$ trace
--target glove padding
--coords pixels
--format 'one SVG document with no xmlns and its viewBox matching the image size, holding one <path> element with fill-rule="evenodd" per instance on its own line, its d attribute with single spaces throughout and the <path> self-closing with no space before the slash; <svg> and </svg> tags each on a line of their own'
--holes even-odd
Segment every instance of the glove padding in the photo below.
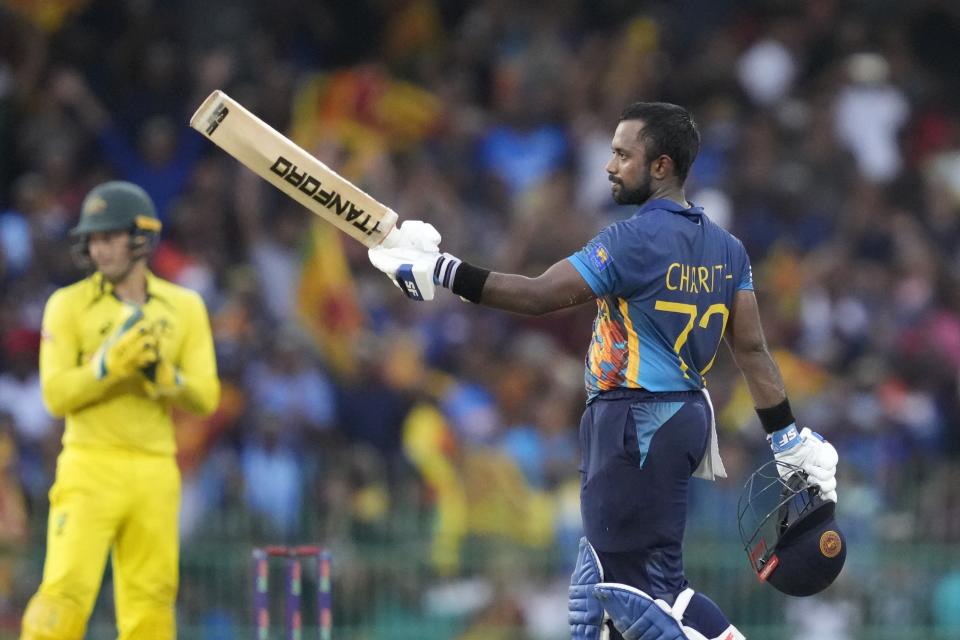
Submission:
<svg viewBox="0 0 960 640">
<path fill-rule="evenodd" d="M 391 281 L 410 298 L 420 301 L 433 299 L 437 285 L 452 290 L 456 274 L 462 261 L 451 254 L 439 252 L 440 233 L 431 225 L 418 220 L 407 221 L 390 233 L 380 245 L 369 250 L 368 255 L 372 264 L 389 277 Z"/>
<path fill-rule="evenodd" d="M 168 398 L 176 394 L 180 386 L 180 377 L 177 368 L 166 359 L 158 358 L 156 361 L 141 370 L 145 378 L 144 383 L 144 389 L 147 395 L 152 399 Z"/>
<path fill-rule="evenodd" d="M 440 233 L 429 223 L 417 220 L 407 220 L 390 232 L 379 246 L 388 249 L 404 248 L 417 250 L 438 252 L 441 239 Z"/>
<path fill-rule="evenodd" d="M 157 336 L 143 320 L 143 311 L 139 308 L 135 308 L 119 327 L 103 344 L 92 359 L 95 374 L 98 379 L 111 378 L 120 379 L 129 377 L 157 360 Z"/>
<path fill-rule="evenodd" d="M 157 338 L 154 344 L 155 360 L 140 370 L 144 377 L 144 391 L 152 399 L 168 398 L 176 394 L 181 384 L 179 372 L 176 366 L 160 354 L 160 341 L 161 331 L 159 325 L 155 324 L 149 327 L 150 332 Z"/>
<path fill-rule="evenodd" d="M 437 250 L 425 251 L 420 249 L 399 247 L 390 249 L 379 246 L 369 250 L 368 255 L 372 264 L 390 278 L 392 282 L 409 297 L 416 300 L 432 300 L 435 295 L 436 285 L 434 279 L 434 272 L 438 261 L 442 258 Z"/>
<path fill-rule="evenodd" d="M 804 428 L 798 432 L 794 424 L 771 434 L 768 438 L 776 460 L 780 462 L 798 467 L 806 473 L 811 484 L 819 485 L 823 498 L 837 502 L 837 484 L 835 476 L 838 459 L 838 454 L 834 447 L 819 434 L 808 428 Z M 791 467 L 777 464 L 778 471 L 783 478 L 795 472 Z"/>
</svg>

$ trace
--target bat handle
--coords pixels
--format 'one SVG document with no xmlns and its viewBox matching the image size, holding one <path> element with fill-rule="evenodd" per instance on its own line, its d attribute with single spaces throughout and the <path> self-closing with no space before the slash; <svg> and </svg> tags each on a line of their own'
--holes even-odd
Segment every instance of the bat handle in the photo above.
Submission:
<svg viewBox="0 0 960 640">
<path fill-rule="evenodd" d="M 380 246 L 387 249 L 396 247 L 402 245 L 402 233 L 399 228 L 399 225 L 396 225 L 384 236 L 380 243 L 375 246 Z"/>
</svg>

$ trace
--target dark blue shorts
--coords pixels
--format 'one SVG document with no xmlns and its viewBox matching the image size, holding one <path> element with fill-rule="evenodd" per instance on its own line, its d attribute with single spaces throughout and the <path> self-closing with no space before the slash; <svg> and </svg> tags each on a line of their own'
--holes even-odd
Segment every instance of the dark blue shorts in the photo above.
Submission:
<svg viewBox="0 0 960 640">
<path fill-rule="evenodd" d="M 701 391 L 655 393 L 642 390 L 614 390 L 600 395 L 587 406 L 580 425 L 581 461 L 581 511 L 586 536 L 597 551 L 603 567 L 605 580 L 627 584 L 672 603 L 675 596 L 687 586 L 683 571 L 681 546 L 686 522 L 689 480 L 706 451 L 711 418 L 709 405 Z"/>
</svg>

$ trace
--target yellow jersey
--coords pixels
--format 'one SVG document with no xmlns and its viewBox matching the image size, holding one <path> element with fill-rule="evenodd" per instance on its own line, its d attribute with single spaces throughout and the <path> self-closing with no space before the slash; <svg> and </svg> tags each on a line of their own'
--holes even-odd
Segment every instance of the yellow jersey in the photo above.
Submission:
<svg viewBox="0 0 960 640">
<path fill-rule="evenodd" d="M 174 395 L 156 399 L 149 398 L 140 375 L 121 380 L 97 379 L 91 360 L 106 339 L 130 311 L 130 305 L 114 295 L 112 285 L 98 272 L 87 278 L 54 292 L 46 304 L 43 318 L 40 354 L 40 376 L 44 402 L 52 415 L 66 418 L 63 445 L 171 455 L 176 451 L 170 405 L 175 404 L 190 412 L 204 415 L 212 413 L 219 403 L 220 389 L 210 325 L 205 306 L 199 294 L 147 273 L 147 301 L 141 306 L 145 321 L 159 328 L 159 355 L 178 368 L 180 382 Z"/>
</svg>

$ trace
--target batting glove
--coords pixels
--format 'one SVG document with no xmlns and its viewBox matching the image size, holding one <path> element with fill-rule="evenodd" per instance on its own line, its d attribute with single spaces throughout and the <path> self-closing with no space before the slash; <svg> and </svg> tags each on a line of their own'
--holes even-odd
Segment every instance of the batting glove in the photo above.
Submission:
<svg viewBox="0 0 960 640">
<path fill-rule="evenodd" d="M 402 248 L 433 252 L 439 251 L 439 244 L 441 240 L 441 235 L 432 224 L 417 220 L 407 220 L 391 231 L 383 241 L 380 246 L 387 249 Z"/>
<path fill-rule="evenodd" d="M 835 473 L 838 461 L 838 454 L 834 447 L 819 434 L 806 427 L 798 432 L 795 423 L 767 436 L 777 462 L 782 462 L 786 465 L 777 465 L 781 477 L 786 477 L 795 471 L 788 464 L 800 468 L 807 474 L 811 483 L 819 486 L 824 498 L 836 502 L 837 498 Z"/>
<path fill-rule="evenodd" d="M 434 299 L 436 287 L 434 277 L 435 266 L 442 257 L 436 250 L 426 251 L 410 248 L 396 248 L 390 249 L 377 246 L 369 250 L 368 255 L 372 264 L 390 278 L 392 282 L 404 292 L 409 298 L 420 301 Z"/>
</svg>

